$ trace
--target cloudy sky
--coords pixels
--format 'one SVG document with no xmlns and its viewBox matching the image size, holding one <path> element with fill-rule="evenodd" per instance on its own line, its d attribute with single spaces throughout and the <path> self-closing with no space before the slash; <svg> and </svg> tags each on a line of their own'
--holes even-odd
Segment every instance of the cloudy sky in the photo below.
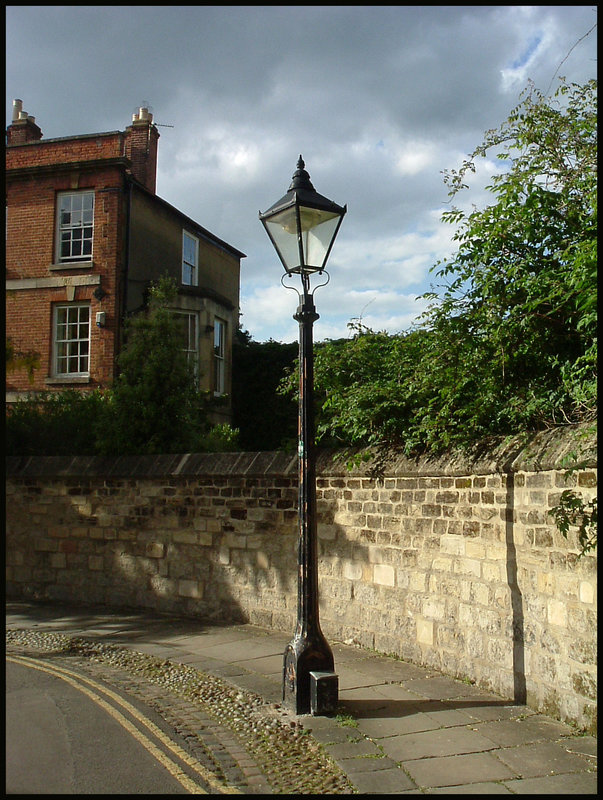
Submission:
<svg viewBox="0 0 603 800">
<path fill-rule="evenodd" d="M 298 325 L 292 320 L 298 298 L 279 283 L 283 269 L 257 216 L 287 191 L 300 153 L 317 191 L 349 209 L 329 260 L 330 283 L 314 296 L 320 317 L 315 326 L 315 340 L 348 336 L 348 321 L 360 318 L 367 326 L 392 333 L 407 329 L 425 305 L 415 298 L 431 287 L 430 267 L 453 251 L 452 229 L 439 220 L 449 198 L 440 172 L 456 167 L 481 141 L 484 131 L 504 122 L 529 78 L 543 91 L 554 90 L 558 73 L 578 84 L 596 76 L 596 29 L 580 41 L 596 22 L 596 6 L 8 6 L 7 11 L 6 125 L 10 124 L 13 98 L 23 99 L 23 110 L 35 117 L 46 138 L 125 129 L 138 105 L 149 104 L 160 132 L 157 194 L 247 255 L 241 267 L 241 324 L 257 340 L 296 341 Z M 480 165 L 464 204 L 485 202 L 484 186 L 501 165 L 494 160 Z"/>
</svg>

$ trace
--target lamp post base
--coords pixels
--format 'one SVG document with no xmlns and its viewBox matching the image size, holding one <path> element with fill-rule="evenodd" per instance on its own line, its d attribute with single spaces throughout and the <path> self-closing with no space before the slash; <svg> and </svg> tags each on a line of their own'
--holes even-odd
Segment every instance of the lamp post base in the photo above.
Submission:
<svg viewBox="0 0 603 800">
<path fill-rule="evenodd" d="M 338 683 L 337 676 L 334 672 L 334 660 L 330 647 L 321 633 L 312 637 L 296 635 L 292 641 L 288 644 L 284 654 L 283 677 L 283 704 L 297 714 L 327 715 L 336 711 L 338 700 Z"/>
</svg>

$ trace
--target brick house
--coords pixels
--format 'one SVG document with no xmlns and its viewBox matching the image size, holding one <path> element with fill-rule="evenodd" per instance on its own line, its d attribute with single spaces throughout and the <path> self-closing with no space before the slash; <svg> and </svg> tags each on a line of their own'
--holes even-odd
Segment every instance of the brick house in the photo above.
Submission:
<svg viewBox="0 0 603 800">
<path fill-rule="evenodd" d="M 183 346 L 198 366 L 200 388 L 227 397 L 231 391 L 232 337 L 238 323 L 240 262 L 244 255 L 155 194 L 159 133 L 147 108 L 140 108 L 126 130 L 44 139 L 35 119 L 23 112 L 21 100 L 14 100 L 12 124 L 7 127 L 6 210 L 6 334 L 18 352 L 37 351 L 41 360 L 31 383 L 24 368 L 7 375 L 7 403 L 31 392 L 61 390 L 69 387 L 84 390 L 111 386 L 114 378 L 125 318 L 143 309 L 149 283 L 167 273 L 177 279 L 178 295 L 173 311 L 182 321 Z M 229 421 L 231 409 L 227 399 L 214 421 Z"/>
</svg>

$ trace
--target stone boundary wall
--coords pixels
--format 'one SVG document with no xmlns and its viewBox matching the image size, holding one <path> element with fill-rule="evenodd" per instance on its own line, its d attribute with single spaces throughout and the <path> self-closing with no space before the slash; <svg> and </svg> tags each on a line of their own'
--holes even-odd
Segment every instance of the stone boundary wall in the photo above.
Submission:
<svg viewBox="0 0 603 800">
<path fill-rule="evenodd" d="M 596 496 L 596 434 L 564 430 L 538 435 L 524 447 L 512 442 L 471 458 L 391 462 L 379 480 L 361 468 L 350 470 L 330 452 L 318 455 L 317 486 L 321 625 L 328 639 L 352 642 L 472 681 L 499 694 L 592 731 L 596 724 L 596 551 L 579 559 L 575 530 L 565 540 L 548 514 L 565 488 L 572 487 L 586 499 Z M 10 598 L 141 607 L 203 619 L 245 621 L 283 631 L 294 631 L 297 605 L 297 458 L 283 453 L 240 453 L 108 458 L 7 458 L 7 593 Z M 579 450 L 582 467 L 568 476 L 564 459 Z"/>
</svg>

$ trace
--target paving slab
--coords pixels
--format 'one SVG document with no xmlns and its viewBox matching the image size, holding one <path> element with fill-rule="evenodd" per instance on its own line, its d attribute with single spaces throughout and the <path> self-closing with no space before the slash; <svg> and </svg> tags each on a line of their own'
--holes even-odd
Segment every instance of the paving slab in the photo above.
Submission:
<svg viewBox="0 0 603 800">
<path fill-rule="evenodd" d="M 456 707 L 462 709 L 468 716 L 477 721 L 489 721 L 501 719 L 513 719 L 523 716 L 530 716 L 538 713 L 524 706 L 512 703 L 502 700 L 498 697 L 492 696 L 489 700 L 485 695 L 481 700 L 465 702 L 463 701 L 456 701 Z"/>
<path fill-rule="evenodd" d="M 398 794 L 409 790 L 414 793 L 418 793 L 412 781 L 400 768 L 395 767 L 379 771 L 378 774 L 354 774 L 353 781 L 361 794 Z"/>
<path fill-rule="evenodd" d="M 380 739 L 380 743 L 385 753 L 399 762 L 420 759 L 430 759 L 438 757 L 480 752 L 495 749 L 494 743 L 471 729 L 460 727 L 431 730 L 417 733 Z"/>
<path fill-rule="evenodd" d="M 488 782 L 482 782 L 453 786 L 449 786 L 429 788 L 425 790 L 425 794 L 460 794 L 464 795 L 469 794 L 489 795 L 490 794 L 513 794 L 513 792 L 502 783 Z"/>
<path fill-rule="evenodd" d="M 474 724 L 474 729 L 500 747 L 510 747 L 538 742 L 544 738 L 550 732 L 544 732 L 541 725 L 531 719 L 506 719 Z"/>
<path fill-rule="evenodd" d="M 580 737 L 572 737 L 571 741 L 566 741 L 565 745 L 569 752 L 579 753 L 597 758 L 597 738 L 590 736 L 582 736 Z"/>
<path fill-rule="evenodd" d="M 398 683 L 390 683 L 386 684 L 378 684 L 374 686 L 374 690 L 377 695 L 388 699 L 394 708 L 398 705 L 400 701 L 409 705 L 409 703 L 416 703 L 418 698 L 415 693 L 408 690 Z"/>
<path fill-rule="evenodd" d="M 400 771 L 398 764 L 391 759 L 381 754 L 375 755 L 369 754 L 355 757 L 352 759 L 341 759 L 341 762 L 348 776 L 353 777 L 355 783 L 355 777 L 364 773 L 380 772 L 373 779 L 377 782 L 382 773 L 390 769 L 394 769 Z"/>
<path fill-rule="evenodd" d="M 546 776 L 509 781 L 504 781 L 504 785 L 510 789 L 513 794 L 538 794 L 546 797 L 551 794 L 574 794 L 597 795 L 597 773 L 582 772 L 575 774 L 566 774 L 554 776 Z"/>
<path fill-rule="evenodd" d="M 498 758 L 507 765 L 520 777 L 524 778 L 555 774 L 579 772 L 588 768 L 588 762 L 584 756 L 568 752 L 563 743 L 551 742 L 544 742 L 500 750 L 496 751 Z"/>
<path fill-rule="evenodd" d="M 455 698 L 470 698 L 479 696 L 479 692 L 469 692 L 469 687 L 461 682 L 445 676 L 439 675 L 410 679 L 405 682 L 405 687 L 421 696 L 431 699 L 445 700 Z"/>
<path fill-rule="evenodd" d="M 346 773 L 348 768 L 354 769 L 354 765 L 351 760 L 368 757 L 377 759 L 382 755 L 377 745 L 369 740 L 362 737 L 355 741 L 346 741 L 331 745 L 327 745 L 326 748 L 330 755 L 339 763 L 346 760 Z M 368 771 L 365 769 L 358 769 L 358 771 Z"/>
<path fill-rule="evenodd" d="M 368 676 L 371 682 L 394 683 L 400 683 L 407 680 L 423 678 L 425 673 L 421 668 L 414 665 L 399 661 L 376 656 L 359 658 L 349 658 L 347 654 L 334 650 L 336 663 L 347 666 L 360 676 L 364 676 L 364 682 Z"/>
<path fill-rule="evenodd" d="M 471 716 L 459 709 L 454 707 L 454 703 L 448 705 L 439 701 L 433 701 L 432 704 L 423 704 L 425 714 L 436 722 L 439 727 L 451 727 L 471 724 L 472 720 Z"/>
<path fill-rule="evenodd" d="M 204 655 L 213 657 L 223 661 L 234 661 L 239 662 L 247 660 L 252 656 L 256 658 L 263 656 L 279 656 L 282 660 L 282 653 L 275 646 L 273 642 L 254 639 L 248 635 L 228 642 L 208 643 L 204 646 L 202 651 Z"/>
<path fill-rule="evenodd" d="M 371 719 L 359 719 L 359 729 L 366 735 L 379 741 L 389 737 L 394 737 L 438 729 L 438 723 L 427 715 L 416 711 L 413 713 L 411 710 L 406 716 Z"/>
<path fill-rule="evenodd" d="M 518 775 L 489 752 L 483 752 L 435 758 L 426 758 L 410 761 L 403 761 L 402 765 L 404 769 L 417 784 L 420 788 L 438 787 L 469 784 L 473 782 L 496 782 L 515 778 Z"/>
<path fill-rule="evenodd" d="M 282 701 L 282 687 L 280 683 L 258 674 L 248 672 L 231 677 L 233 683 L 246 690 L 261 696 L 269 703 L 278 703 Z"/>
</svg>

